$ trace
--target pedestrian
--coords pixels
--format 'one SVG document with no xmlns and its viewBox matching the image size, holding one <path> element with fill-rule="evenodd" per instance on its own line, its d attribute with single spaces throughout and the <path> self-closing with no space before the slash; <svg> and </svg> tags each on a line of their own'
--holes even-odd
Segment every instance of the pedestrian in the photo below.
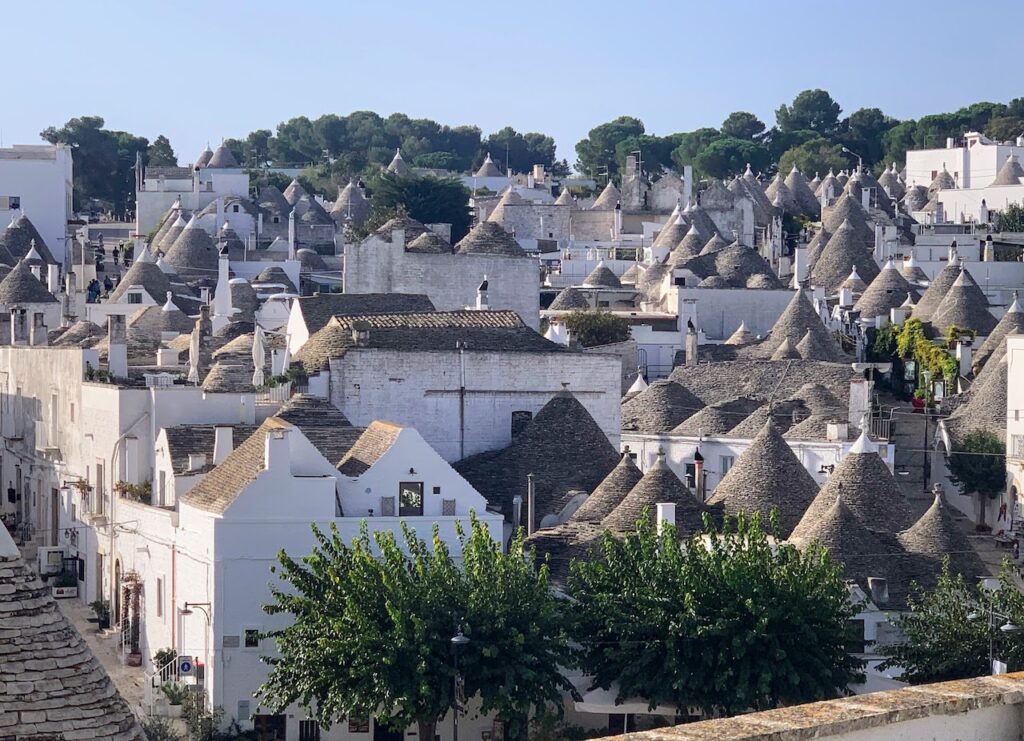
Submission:
<svg viewBox="0 0 1024 741">
<path fill-rule="evenodd" d="M 119 264 L 119 260 L 120 252 L 119 247 L 115 246 L 112 251 L 112 258 L 114 266 L 116 266 Z"/>
<path fill-rule="evenodd" d="M 109 275 L 105 275 L 103 286 L 106 292 L 109 293 L 114 287 Z"/>
</svg>

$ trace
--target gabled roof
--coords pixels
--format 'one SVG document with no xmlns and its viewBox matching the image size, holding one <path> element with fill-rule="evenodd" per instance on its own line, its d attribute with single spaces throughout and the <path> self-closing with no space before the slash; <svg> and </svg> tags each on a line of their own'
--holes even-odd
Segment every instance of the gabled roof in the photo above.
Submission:
<svg viewBox="0 0 1024 741">
<path fill-rule="evenodd" d="M 607 267 L 603 261 L 600 261 L 596 267 L 585 277 L 582 284 L 584 287 L 607 288 L 622 288 L 621 283 L 618 277 Z"/>
<path fill-rule="evenodd" d="M 458 342 L 465 342 L 468 352 L 571 352 L 562 346 L 549 341 L 525 325 L 517 314 L 511 310 L 493 311 L 461 310 L 457 311 L 367 314 L 356 316 L 335 316 L 321 329 L 311 336 L 295 355 L 294 362 L 301 363 L 309 374 L 328 369 L 330 359 L 344 356 L 351 349 L 362 348 L 414 352 L 455 351 Z M 358 344 L 353 335 L 357 327 L 368 332 L 368 336 Z"/>
<path fill-rule="evenodd" d="M 508 447 L 471 456 L 455 464 L 455 468 L 473 487 L 487 498 L 489 505 L 511 519 L 514 496 L 526 498 L 527 474 L 534 474 L 536 525 L 546 514 L 559 514 L 572 497 L 571 492 L 594 490 L 619 462 L 620 456 L 601 429 L 580 402 L 567 390 L 554 395 L 537 413 L 527 426 L 513 438 Z"/>
<path fill-rule="evenodd" d="M 163 428 L 174 473 L 180 474 L 192 471 L 189 459 L 190 455 L 201 454 L 205 457 L 204 470 L 212 470 L 216 436 L 216 428 L 222 425 L 210 425 L 186 424 Z M 232 449 L 242 443 L 256 430 L 256 425 L 229 425 L 232 430 Z"/>
<path fill-rule="evenodd" d="M 576 522 L 600 522 L 618 506 L 626 496 L 641 479 L 643 475 L 627 452 L 622 455 L 619 463 L 589 495 L 569 520 Z"/>
<path fill-rule="evenodd" d="M 793 532 L 792 540 L 812 538 L 818 523 L 833 505 L 840 492 L 846 505 L 865 528 L 894 534 L 912 523 L 909 506 L 895 479 L 878 453 L 877 447 L 862 434 L 858 440 L 834 470 Z"/>
<path fill-rule="evenodd" d="M 30 304 L 57 303 L 58 299 L 49 292 L 46 287 L 31 271 L 25 260 L 21 259 L 5 277 L 0 282 L 0 304 L 8 309 L 14 304 Z"/>
<path fill-rule="evenodd" d="M 461 240 L 455 246 L 455 251 L 459 254 L 484 254 L 511 257 L 527 257 L 526 253 L 514 238 L 497 223 L 486 221 L 479 223 Z"/>
<path fill-rule="evenodd" d="M 758 513 L 767 527 L 772 508 L 778 511 L 780 537 L 785 538 L 792 532 L 818 493 L 818 486 L 772 422 L 768 421 L 715 488 L 713 496 L 708 502 L 709 506 L 720 506 L 724 513 L 734 517 L 742 513 Z"/>
<path fill-rule="evenodd" d="M 663 379 L 652 382 L 643 392 L 623 403 L 621 413 L 623 430 L 649 434 L 669 432 L 705 406 L 703 402 L 695 396 L 685 387 L 671 380 Z"/>
<path fill-rule="evenodd" d="M 931 318 L 932 328 L 942 336 L 946 335 L 949 327 L 974 330 L 978 334 L 984 336 L 991 334 L 998 322 L 988 309 L 988 302 L 984 294 L 966 269 L 962 269 L 960 274 L 942 299 Z"/>
<path fill-rule="evenodd" d="M 295 298 L 295 305 L 299 311 L 310 335 L 318 331 L 326 325 L 334 315 L 385 314 L 407 312 L 429 312 L 435 309 L 428 296 L 421 294 L 379 293 L 363 294 L 342 294 L 329 293 Z"/>
<path fill-rule="evenodd" d="M 910 285 L 890 259 L 875 279 L 869 285 L 854 305 L 854 310 L 860 312 L 862 318 L 869 319 L 880 316 L 888 316 L 891 309 L 897 308 L 903 304 L 911 293 Z"/>
<path fill-rule="evenodd" d="M 337 468 L 342 474 L 352 477 L 360 476 L 372 467 L 394 444 L 403 428 L 390 422 L 374 421 L 358 437 L 337 463 Z"/>
<path fill-rule="evenodd" d="M 639 481 L 616 508 L 604 518 L 601 524 L 619 534 L 631 533 L 641 518 L 654 522 L 656 514 L 656 505 L 660 503 L 671 503 L 676 505 L 676 528 L 683 537 L 698 532 L 703 526 L 702 518 L 705 508 L 687 487 L 667 465 L 663 451 L 659 450 L 656 460 Z"/>
<path fill-rule="evenodd" d="M 1016 292 L 1011 303 L 996 326 L 975 352 L 972 359 L 972 368 L 976 376 L 980 369 L 994 354 L 1000 347 L 1005 345 L 1006 337 L 1013 334 L 1024 334 L 1024 311 L 1019 304 Z"/>
<path fill-rule="evenodd" d="M 102 666 L 78 632 L 59 609 L 51 593 L 51 586 L 43 583 L 22 559 L 6 529 L 0 528 L 0 641 L 0 715 L 4 737 L 26 741 L 63 738 L 114 739 L 118 741 L 142 741 L 145 736 L 128 704 L 122 699 Z"/>
</svg>

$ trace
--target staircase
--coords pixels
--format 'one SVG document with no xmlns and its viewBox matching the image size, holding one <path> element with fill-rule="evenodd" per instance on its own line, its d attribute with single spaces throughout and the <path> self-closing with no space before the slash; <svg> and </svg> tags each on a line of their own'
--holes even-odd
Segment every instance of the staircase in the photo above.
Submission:
<svg viewBox="0 0 1024 741">
<path fill-rule="evenodd" d="M 922 413 L 912 413 L 912 408 L 908 406 L 896 409 L 893 415 L 890 433 L 890 440 L 895 446 L 894 456 L 896 479 L 908 500 L 930 500 L 933 496 L 929 490 L 931 481 L 929 477 L 929 487 L 925 488 L 925 466 L 929 456 L 925 452 L 925 425 L 928 424 L 927 437 L 927 449 L 932 448 L 936 432 L 934 421 Z"/>
</svg>

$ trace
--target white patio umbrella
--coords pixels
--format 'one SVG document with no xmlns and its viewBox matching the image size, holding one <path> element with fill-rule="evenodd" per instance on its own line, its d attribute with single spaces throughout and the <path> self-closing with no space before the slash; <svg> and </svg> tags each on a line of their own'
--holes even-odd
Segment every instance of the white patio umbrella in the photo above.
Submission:
<svg viewBox="0 0 1024 741">
<path fill-rule="evenodd" d="M 265 380 L 263 368 L 265 363 L 264 333 L 260 325 L 256 324 L 253 340 L 252 353 L 252 357 L 254 365 L 254 373 L 252 379 L 253 386 L 260 389 L 264 384 Z"/>
<path fill-rule="evenodd" d="M 189 348 L 189 362 L 188 381 L 198 385 L 199 381 L 200 332 L 198 325 L 192 331 Z"/>
</svg>

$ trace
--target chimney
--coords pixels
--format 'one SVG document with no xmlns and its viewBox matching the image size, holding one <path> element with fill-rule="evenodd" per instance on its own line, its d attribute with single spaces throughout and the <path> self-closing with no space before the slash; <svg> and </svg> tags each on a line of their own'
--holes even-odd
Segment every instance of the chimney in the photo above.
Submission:
<svg viewBox="0 0 1024 741">
<path fill-rule="evenodd" d="M 515 495 L 513 499 L 513 505 L 512 522 L 513 528 L 518 528 L 522 523 L 522 505 L 523 501 L 521 495 Z"/>
<path fill-rule="evenodd" d="M 957 259 L 958 255 L 958 247 L 956 239 L 953 239 L 950 244 L 948 250 L 948 262 L 952 263 Z"/>
<path fill-rule="evenodd" d="M 674 525 L 676 518 L 676 503 L 656 503 L 656 514 L 657 532 L 661 533 L 666 525 Z"/>
<path fill-rule="evenodd" d="M 188 471 L 197 471 L 206 465 L 206 455 L 203 453 L 197 453 L 193 452 L 188 454 Z"/>
<path fill-rule="evenodd" d="M 128 369 L 125 316 L 121 315 L 111 314 L 107 316 L 108 322 L 108 370 L 113 378 L 126 378 L 128 374 Z"/>
<path fill-rule="evenodd" d="M 871 192 L 869 188 L 864 188 L 861 192 L 861 197 L 862 205 L 865 211 L 869 211 L 871 207 Z"/>
<path fill-rule="evenodd" d="M 986 199 L 982 199 L 978 212 L 978 222 L 985 224 L 989 223 L 990 217 L 989 210 L 987 206 Z"/>
<path fill-rule="evenodd" d="M 828 422 L 826 428 L 826 439 L 830 442 L 848 442 L 849 438 L 849 423 L 846 421 L 835 421 L 833 422 Z"/>
<path fill-rule="evenodd" d="M 956 355 L 959 365 L 959 372 L 961 376 L 966 376 L 970 373 L 972 366 L 972 360 L 973 350 L 972 352 L 973 340 L 969 337 L 962 337 L 957 340 L 956 349 Z"/>
<path fill-rule="evenodd" d="M 845 308 L 851 308 L 854 304 L 852 288 L 847 287 L 841 287 L 839 291 L 839 306 Z"/>
<path fill-rule="evenodd" d="M 986 237 L 984 244 L 982 259 L 985 262 L 994 262 L 994 246 L 991 232 Z"/>
<path fill-rule="evenodd" d="M 45 314 L 41 312 L 37 312 L 33 314 L 33 321 L 30 332 L 30 344 L 33 346 L 44 346 L 48 344 L 48 329 L 45 323 Z"/>
<path fill-rule="evenodd" d="M 223 198 L 219 197 L 215 200 L 216 218 L 214 229 L 214 233 L 224 224 L 224 219 L 225 215 Z"/>
<path fill-rule="evenodd" d="M 489 286 L 487 277 L 485 274 L 483 280 L 477 289 L 476 310 L 485 310 L 489 309 L 488 298 L 488 290 Z"/>
<path fill-rule="evenodd" d="M 170 348 L 158 348 L 156 354 L 157 366 L 162 368 L 177 367 L 179 363 L 179 357 L 178 352 Z"/>
<path fill-rule="evenodd" d="M 265 470 L 290 471 L 290 453 L 287 435 L 288 429 L 274 428 L 267 432 L 265 442 L 265 457 L 264 464 Z"/>
<path fill-rule="evenodd" d="M 691 321 L 688 318 L 685 339 L 685 362 L 686 366 L 696 366 L 698 363 L 698 337 L 696 329 Z"/>
<path fill-rule="evenodd" d="M 874 577 L 868 576 L 868 583 L 871 601 L 877 606 L 881 607 L 887 603 L 889 598 L 888 591 L 887 579 L 882 577 Z"/>
<path fill-rule="evenodd" d="M 214 465 L 220 464 L 233 451 L 233 428 L 229 426 L 221 426 L 219 425 L 215 427 L 215 435 L 213 455 L 213 461 Z"/>
<path fill-rule="evenodd" d="M 533 176 L 536 183 L 545 183 L 546 175 L 545 168 L 543 164 L 534 164 L 533 167 Z"/>
<path fill-rule="evenodd" d="M 207 286 L 200 286 L 200 300 L 204 305 L 210 303 L 210 288 Z"/>
<path fill-rule="evenodd" d="M 25 309 L 18 307 L 11 308 L 11 331 L 12 335 L 11 340 L 11 345 L 26 345 L 28 341 L 27 314 Z"/>
<path fill-rule="evenodd" d="M 65 274 L 64 288 L 64 292 L 68 295 L 75 293 L 77 289 L 77 275 L 73 270 Z"/>
<path fill-rule="evenodd" d="M 60 270 L 58 265 L 54 264 L 47 264 L 47 290 L 52 294 L 56 294 L 60 292 Z"/>
<path fill-rule="evenodd" d="M 704 491 L 704 458 L 700 452 L 699 448 L 696 448 L 694 455 L 695 487 L 695 491 L 698 501 L 705 502 Z"/>
<path fill-rule="evenodd" d="M 296 238 L 295 215 L 295 210 L 293 208 L 289 214 L 288 225 L 288 260 L 296 260 Z"/>
<path fill-rule="evenodd" d="M 527 475 L 527 523 L 526 531 L 528 536 L 533 534 L 535 526 L 535 486 L 533 473 Z"/>
<path fill-rule="evenodd" d="M 200 306 L 200 315 L 197 323 L 199 324 L 201 337 L 208 337 L 212 335 L 212 326 L 210 316 L 210 309 L 209 305 L 205 303 Z"/>
<path fill-rule="evenodd" d="M 369 343 L 371 326 L 366 320 L 355 320 L 352 324 L 352 337 L 354 344 L 358 347 L 367 347 Z"/>
</svg>

